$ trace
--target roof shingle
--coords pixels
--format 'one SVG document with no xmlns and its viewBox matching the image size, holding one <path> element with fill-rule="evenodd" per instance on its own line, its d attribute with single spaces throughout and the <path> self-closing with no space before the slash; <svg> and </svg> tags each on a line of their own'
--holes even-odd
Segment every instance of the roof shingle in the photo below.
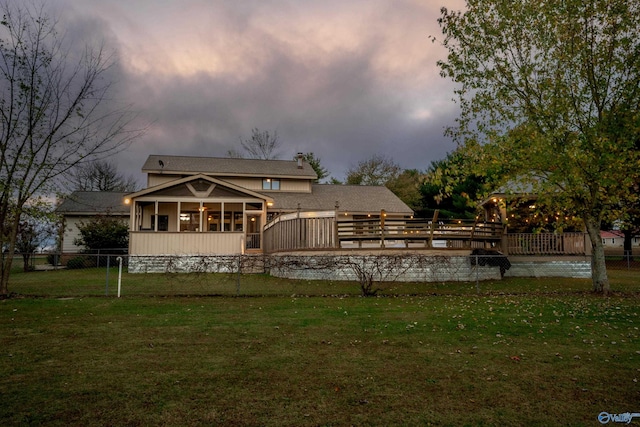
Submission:
<svg viewBox="0 0 640 427">
<path fill-rule="evenodd" d="M 124 204 L 123 200 L 127 192 L 122 192 L 76 191 L 64 199 L 62 203 L 56 208 L 56 212 L 66 214 L 129 214 L 131 208 Z"/>
<path fill-rule="evenodd" d="M 384 209 L 388 213 L 410 215 L 414 212 L 386 187 L 380 186 L 314 184 L 311 193 L 296 193 L 276 192 L 268 194 L 274 199 L 274 206 L 269 210 L 284 211 L 296 211 L 299 202 L 301 210 L 309 211 L 313 210 L 324 211 L 334 210 L 337 201 L 341 212 L 379 212 Z"/>
<path fill-rule="evenodd" d="M 303 162 L 302 168 L 298 168 L 297 160 L 272 160 L 205 157 L 150 155 L 141 169 L 145 173 L 175 173 L 180 174 L 187 173 L 191 174 L 200 173 L 215 176 L 259 176 L 279 178 L 288 177 L 316 179 L 317 175 L 313 169 L 307 162 Z"/>
</svg>

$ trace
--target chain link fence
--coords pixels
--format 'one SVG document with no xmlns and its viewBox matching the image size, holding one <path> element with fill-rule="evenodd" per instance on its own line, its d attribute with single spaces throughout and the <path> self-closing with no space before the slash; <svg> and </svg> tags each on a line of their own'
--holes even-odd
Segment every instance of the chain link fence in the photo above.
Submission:
<svg viewBox="0 0 640 427">
<path fill-rule="evenodd" d="M 76 254 L 32 254 L 28 257 L 15 254 L 8 291 L 20 295 L 62 297 L 107 296 L 278 296 L 367 295 L 366 290 L 377 290 L 374 295 L 430 295 L 436 293 L 506 292 L 515 293 L 542 291 L 589 291 L 591 285 L 589 260 L 567 262 L 550 257 L 547 262 L 510 262 L 508 257 L 476 254 L 471 256 L 421 255 L 411 254 L 354 256 L 320 255 L 291 256 L 235 255 L 228 256 L 156 257 L 145 259 L 130 256 L 118 250 Z M 612 256 L 607 258 L 607 267 L 613 290 L 640 292 L 640 260 L 640 256 Z"/>
</svg>

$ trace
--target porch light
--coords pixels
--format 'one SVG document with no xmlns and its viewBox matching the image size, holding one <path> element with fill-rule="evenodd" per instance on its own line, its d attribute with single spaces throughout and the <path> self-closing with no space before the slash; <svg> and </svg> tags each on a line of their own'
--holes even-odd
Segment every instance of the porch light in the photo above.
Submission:
<svg viewBox="0 0 640 427">
<path fill-rule="evenodd" d="M 124 199 L 124 204 L 127 205 L 129 205 L 131 203 L 131 199 L 127 198 Z"/>
<path fill-rule="evenodd" d="M 267 207 L 273 207 L 274 203 L 272 202 L 267 202 Z"/>
</svg>

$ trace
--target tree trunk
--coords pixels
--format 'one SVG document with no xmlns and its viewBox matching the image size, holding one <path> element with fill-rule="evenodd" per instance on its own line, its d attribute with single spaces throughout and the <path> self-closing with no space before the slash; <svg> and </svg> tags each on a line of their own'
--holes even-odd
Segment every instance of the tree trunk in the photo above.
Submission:
<svg viewBox="0 0 640 427">
<path fill-rule="evenodd" d="M 32 270 L 32 265 L 31 267 L 30 262 L 32 255 L 32 253 L 22 253 L 23 263 L 23 270 L 24 272 L 28 272 Z"/>
<path fill-rule="evenodd" d="M 622 230 L 624 237 L 623 249 L 624 257 L 624 261 L 628 262 L 633 261 L 632 246 L 632 240 L 634 236 L 633 230 L 629 229 Z"/>
<path fill-rule="evenodd" d="M 600 234 L 600 230 L 601 222 L 593 218 L 585 218 L 584 220 L 593 250 L 591 265 L 593 289 L 592 290 L 597 293 L 601 293 L 607 295 L 610 290 L 610 286 L 606 268 L 604 248 Z"/>
<path fill-rule="evenodd" d="M 6 254 L 2 253 L 2 259 L 0 281 L 0 299 L 8 297 L 9 293 L 8 288 L 8 283 L 16 245 L 17 232 L 19 227 L 20 215 L 16 215 L 16 216 L 10 225 L 11 229 L 9 231 L 9 243 Z"/>
</svg>

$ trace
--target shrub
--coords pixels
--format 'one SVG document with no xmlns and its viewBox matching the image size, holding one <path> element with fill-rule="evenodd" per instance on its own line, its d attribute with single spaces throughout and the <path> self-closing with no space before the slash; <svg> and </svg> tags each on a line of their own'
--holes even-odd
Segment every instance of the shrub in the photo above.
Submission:
<svg viewBox="0 0 640 427">
<path fill-rule="evenodd" d="M 67 261 L 67 269 L 80 269 L 94 267 L 95 265 L 95 260 L 91 258 L 83 256 L 79 256 L 72 258 Z"/>
<path fill-rule="evenodd" d="M 55 266 L 59 264 L 60 262 L 60 258 L 58 254 L 50 253 L 48 253 L 46 259 L 47 263 L 53 266 Z"/>
</svg>

